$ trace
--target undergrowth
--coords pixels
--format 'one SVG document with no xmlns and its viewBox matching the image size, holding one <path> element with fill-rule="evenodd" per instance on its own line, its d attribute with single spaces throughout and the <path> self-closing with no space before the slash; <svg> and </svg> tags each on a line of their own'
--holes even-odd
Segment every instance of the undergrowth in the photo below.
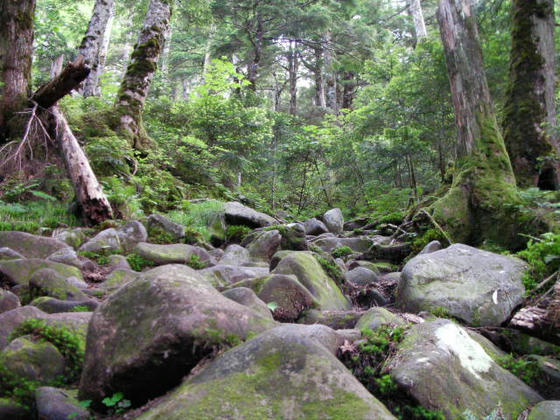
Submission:
<svg viewBox="0 0 560 420">
<path fill-rule="evenodd" d="M 524 260 L 529 264 L 529 268 L 523 277 L 522 281 L 528 293 L 535 293 L 539 291 L 535 289 L 539 283 L 559 270 L 560 270 L 560 234 L 555 234 L 550 232 L 544 234 L 539 238 L 534 237 L 530 239 L 526 249 L 515 254 Z"/>
</svg>

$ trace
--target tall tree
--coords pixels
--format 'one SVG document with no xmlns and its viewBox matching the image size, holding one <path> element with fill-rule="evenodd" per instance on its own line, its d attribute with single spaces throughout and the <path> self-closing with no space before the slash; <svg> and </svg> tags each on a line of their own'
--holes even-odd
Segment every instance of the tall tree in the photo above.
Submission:
<svg viewBox="0 0 560 420">
<path fill-rule="evenodd" d="M 540 159 L 551 156 L 555 153 L 560 153 L 557 140 L 551 137 L 545 125 L 556 126 L 555 93 L 555 56 L 554 29 L 555 25 L 554 10 L 554 0 L 537 0 L 533 1 L 513 0 L 513 11 L 512 43 L 510 62 L 510 79 L 505 108 L 504 129 L 504 137 L 518 183 L 523 186 L 539 186 L 551 189 L 560 188 L 560 174 L 552 162 L 546 162 L 542 168 Z"/>
<path fill-rule="evenodd" d="M 485 73 L 476 20 L 469 0 L 440 0 L 437 14 L 447 65 L 458 133 L 456 173 L 451 187 L 447 194 L 433 205 L 435 219 L 441 222 L 457 241 L 472 243 L 479 243 L 486 239 L 509 245 L 516 240 L 517 215 L 508 204 L 518 203 L 515 181 L 510 161 L 496 120 Z"/>
<path fill-rule="evenodd" d="M 427 32 L 424 19 L 423 12 L 421 6 L 420 0 L 409 0 L 409 11 L 412 16 L 415 30 L 416 41 L 420 41 L 423 38 L 427 37 Z"/>
<path fill-rule="evenodd" d="M 165 41 L 165 37 L 169 32 L 170 21 L 172 12 L 172 0 L 151 0 L 147 14 L 137 42 L 132 53 L 130 62 L 122 81 L 116 104 L 119 128 L 130 140 L 131 144 L 137 149 L 146 149 L 152 144 L 145 130 L 142 122 L 142 114 L 144 106 L 157 66 Z"/>
<path fill-rule="evenodd" d="M 86 35 L 83 39 L 78 52 L 85 57 L 86 62 L 92 70 L 83 84 L 83 95 L 86 97 L 100 95 L 99 84 L 99 77 L 103 68 L 104 62 L 104 49 L 108 46 L 110 30 L 110 26 L 113 20 L 115 4 L 114 0 L 96 0 L 93 12 Z"/>
<path fill-rule="evenodd" d="M 8 137 L 12 134 L 18 135 L 22 133 L 10 133 L 7 125 L 14 112 L 21 108 L 26 104 L 31 92 L 32 53 L 33 49 L 35 0 L 19 0 L 17 1 L 1 1 L 0 6 L 0 139 Z"/>
</svg>

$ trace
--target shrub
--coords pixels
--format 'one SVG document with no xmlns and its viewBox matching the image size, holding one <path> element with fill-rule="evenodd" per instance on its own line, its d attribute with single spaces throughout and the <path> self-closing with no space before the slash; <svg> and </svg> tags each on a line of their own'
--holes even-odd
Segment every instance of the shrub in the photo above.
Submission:
<svg viewBox="0 0 560 420">
<path fill-rule="evenodd" d="M 135 253 L 131 253 L 133 254 L 129 254 L 126 258 L 132 270 L 137 271 L 141 271 L 146 268 L 155 266 L 154 262 L 146 259 L 139 255 Z"/>
<path fill-rule="evenodd" d="M 335 258 L 341 258 L 345 257 L 354 253 L 354 252 L 350 247 L 346 246 L 343 246 L 336 249 L 332 252 L 332 256 Z"/>
<path fill-rule="evenodd" d="M 548 233 L 541 235 L 541 238 L 531 238 L 526 249 L 517 253 L 517 256 L 523 259 L 528 263 L 530 267 L 523 277 L 523 282 L 528 293 L 531 292 L 538 292 L 535 289 L 540 282 L 560 269 L 560 234 Z"/>
</svg>

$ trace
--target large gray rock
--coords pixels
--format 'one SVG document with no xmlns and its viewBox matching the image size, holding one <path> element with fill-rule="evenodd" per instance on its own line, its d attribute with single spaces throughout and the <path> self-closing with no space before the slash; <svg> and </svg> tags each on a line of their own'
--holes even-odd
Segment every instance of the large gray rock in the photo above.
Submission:
<svg viewBox="0 0 560 420">
<path fill-rule="evenodd" d="M 48 296 L 62 300 L 68 300 L 81 301 L 88 300 L 88 296 L 79 289 L 68 282 L 66 278 L 62 276 L 52 269 L 42 269 L 34 272 L 29 281 L 29 289 L 31 297 L 34 298 L 42 296 Z"/>
<path fill-rule="evenodd" d="M 38 308 L 48 314 L 59 313 L 73 312 L 77 308 L 83 308 L 87 309 L 91 311 L 95 310 L 99 304 L 98 302 L 90 299 L 82 301 L 75 301 L 61 300 L 47 296 L 43 296 L 33 300 L 30 305 Z"/>
<path fill-rule="evenodd" d="M 84 263 L 82 260 L 80 260 L 76 252 L 73 248 L 68 247 L 57 251 L 50 255 L 46 260 L 73 266 L 81 270 L 83 269 Z"/>
<path fill-rule="evenodd" d="M 0 314 L 16 308 L 20 306 L 20 299 L 14 294 L 9 291 L 0 288 Z"/>
<path fill-rule="evenodd" d="M 246 248 L 241 246 L 237 244 L 230 244 L 225 250 L 224 254 L 219 261 L 219 265 L 243 266 L 250 262 L 251 258 L 249 252 Z"/>
<path fill-rule="evenodd" d="M 344 218 L 342 212 L 339 208 L 335 208 L 326 212 L 323 216 L 323 220 L 325 224 L 329 231 L 335 234 L 339 234 L 342 233 L 344 224 Z"/>
<path fill-rule="evenodd" d="M 365 287 L 374 284 L 379 281 L 377 274 L 371 270 L 367 268 L 363 267 L 357 267 L 352 270 L 345 273 L 345 278 L 346 282 L 355 287 Z"/>
<path fill-rule="evenodd" d="M 393 327 L 398 326 L 403 326 L 408 323 L 400 316 L 391 312 L 384 308 L 379 307 L 375 307 L 370 309 L 364 314 L 361 317 L 355 326 L 355 328 L 361 330 L 365 329 L 369 329 L 373 331 L 378 329 L 383 325 L 389 325 Z"/>
<path fill-rule="evenodd" d="M 398 288 L 397 303 L 401 309 L 410 312 L 428 311 L 442 308 L 452 315 L 472 325 L 491 326 L 499 326 L 508 318 L 515 307 L 522 303 L 525 290 L 521 280 L 527 265 L 521 260 L 484 251 L 460 244 L 455 244 L 446 249 L 427 254 L 419 255 L 408 262 L 404 268 Z"/>
<path fill-rule="evenodd" d="M 190 419 L 199 420 L 212 418 L 229 419 L 351 419 L 394 419 L 387 409 L 365 389 L 349 371 L 333 355 L 337 342 L 336 334 L 327 327 L 286 325 L 264 333 L 254 339 L 223 354 L 197 375 L 187 380 L 158 404 L 139 417 L 140 420 L 153 420 L 157 419 L 176 420 Z"/>
<path fill-rule="evenodd" d="M 297 322 L 300 324 L 319 324 L 327 326 L 336 330 L 349 329 L 353 329 L 364 312 L 354 310 L 342 311 L 320 311 L 311 309 L 304 312 Z"/>
<path fill-rule="evenodd" d="M 508 419 L 515 419 L 525 409 L 542 400 L 538 394 L 518 378 L 498 365 L 479 343 L 472 338 L 466 330 L 452 321 L 440 320 L 418 324 L 411 327 L 397 351 L 386 364 L 386 369 L 399 386 L 405 389 L 426 408 L 441 410 L 448 419 L 457 419 L 468 409 L 478 417 L 483 418 L 488 415 L 499 405 Z M 487 340 L 485 346 L 493 346 Z M 493 352 L 500 353 L 496 348 Z"/>
<path fill-rule="evenodd" d="M 169 238 L 178 242 L 185 238 L 185 227 L 182 225 L 174 222 L 168 218 L 162 215 L 158 214 L 153 214 L 148 217 L 147 222 L 147 227 L 148 233 L 150 238 L 154 238 L 160 236 L 164 234 L 169 237 Z"/>
<path fill-rule="evenodd" d="M 8 340 L 13 330 L 26 320 L 33 318 L 44 318 L 48 315 L 34 306 L 22 306 L 0 314 L 0 350 L 4 349 L 8 343 Z"/>
<path fill-rule="evenodd" d="M 36 381 L 42 383 L 50 383 L 56 379 L 64 373 L 65 363 L 64 357 L 60 353 L 56 347 L 48 341 L 40 340 L 35 341 L 31 336 L 24 336 L 15 339 L 8 344 L 0 354 L 0 360 L 8 371 L 14 376 L 24 378 L 30 381 Z"/>
<path fill-rule="evenodd" d="M 148 238 L 147 230 L 141 222 L 137 221 L 131 221 L 126 224 L 118 229 L 117 230 L 117 234 L 119 238 L 120 244 L 122 248 L 125 252 L 131 252 L 138 243 L 142 242 L 146 242 Z"/>
<path fill-rule="evenodd" d="M 237 287 L 224 291 L 222 294 L 226 297 L 240 304 L 248 307 L 260 315 L 266 318 L 273 319 L 271 311 L 265 302 L 260 299 L 255 293 L 252 289 L 245 287 Z"/>
<path fill-rule="evenodd" d="M 73 277 L 83 280 L 83 276 L 81 271 L 78 268 L 64 264 L 40 259 L 22 259 L 18 260 L 0 261 L 0 283 L 6 283 L 11 286 L 22 285 L 27 286 L 31 277 L 32 277 L 35 272 L 45 269 L 50 269 L 55 271 L 62 277 L 66 278 Z"/>
<path fill-rule="evenodd" d="M 269 272 L 268 267 L 243 267 L 231 265 L 224 265 L 220 264 L 215 266 L 200 270 L 200 275 L 210 284 L 215 287 L 226 287 L 244 280 L 254 278 L 266 276 Z"/>
<path fill-rule="evenodd" d="M 322 249 L 323 251 L 331 253 L 338 248 L 343 247 L 348 247 L 357 253 L 366 253 L 373 245 L 388 242 L 389 238 L 381 236 L 376 236 L 370 237 L 362 236 L 360 237 L 345 238 L 331 237 L 319 237 L 311 242 L 314 245 Z"/>
<path fill-rule="evenodd" d="M 69 247 L 66 243 L 52 238 L 29 234 L 24 232 L 6 231 L 0 231 L 0 248 L 7 247 L 27 258 L 38 258 L 42 259 L 46 258 L 58 250 Z"/>
<path fill-rule="evenodd" d="M 25 258 L 23 255 L 7 247 L 4 247 L 0 248 L 0 260 L 4 260 L 21 259 Z"/>
<path fill-rule="evenodd" d="M 195 255 L 199 260 L 207 266 L 212 264 L 213 260 L 206 250 L 202 248 L 190 245 L 182 244 L 178 244 L 160 245 L 143 242 L 141 242 L 134 247 L 134 252 L 147 260 L 151 261 L 157 265 L 161 265 L 178 263 L 183 264 L 188 264 Z"/>
<path fill-rule="evenodd" d="M 84 228 L 76 228 L 72 229 L 55 230 L 53 233 L 53 238 L 63 242 L 70 246 L 74 249 L 78 249 L 87 239 L 86 233 Z"/>
<path fill-rule="evenodd" d="M 51 387 L 38 387 L 35 392 L 35 396 L 38 418 L 41 420 L 86 420 L 90 419 L 89 412 L 79 404 L 79 402 L 72 394 L 65 390 Z"/>
<path fill-rule="evenodd" d="M 543 401 L 534 406 L 526 420 L 556 420 L 560 419 L 560 401 Z"/>
<path fill-rule="evenodd" d="M 80 399 L 93 399 L 96 404 L 103 398 L 117 392 L 122 392 L 136 404 L 141 404 L 151 398 L 162 394 L 177 384 L 198 362 L 220 347 L 226 347 L 246 339 L 249 335 L 261 332 L 274 326 L 274 322 L 223 296 L 192 269 L 182 265 L 166 265 L 145 272 L 137 279 L 121 288 L 100 305 L 94 314 L 89 325 L 84 366 L 80 388 Z"/>
<path fill-rule="evenodd" d="M 136 279 L 138 272 L 133 271 L 129 269 L 116 269 L 111 272 L 106 278 L 104 282 L 100 284 L 100 288 L 109 292 L 115 291 L 124 285 Z"/>
<path fill-rule="evenodd" d="M 79 251 L 86 252 L 92 252 L 97 253 L 110 251 L 113 252 L 121 252 L 123 249 L 121 243 L 119 234 L 116 229 L 112 228 L 104 230 L 100 232 L 95 236 L 80 246 Z"/>
<path fill-rule="evenodd" d="M 304 222 L 304 226 L 306 234 L 316 236 L 329 232 L 328 228 L 326 227 L 324 223 L 319 220 L 315 218 L 314 218 L 307 220 Z"/>
<path fill-rule="evenodd" d="M 269 261 L 279 248 L 282 239 L 278 230 L 271 230 L 257 233 L 254 238 L 246 247 L 249 252 L 251 259 L 253 260 L 265 262 L 267 267 Z"/>
<path fill-rule="evenodd" d="M 295 275 L 298 280 L 315 298 L 320 309 L 325 310 L 343 310 L 351 308 L 351 304 L 334 281 L 325 272 L 321 266 L 311 253 L 304 251 L 295 252 L 295 251 L 282 258 L 272 273 L 277 274 Z"/>
<path fill-rule="evenodd" d="M 252 228 L 264 227 L 272 225 L 276 223 L 275 219 L 268 215 L 257 211 L 238 202 L 226 202 L 224 213 L 226 222 L 231 225 L 245 225 Z"/>
</svg>

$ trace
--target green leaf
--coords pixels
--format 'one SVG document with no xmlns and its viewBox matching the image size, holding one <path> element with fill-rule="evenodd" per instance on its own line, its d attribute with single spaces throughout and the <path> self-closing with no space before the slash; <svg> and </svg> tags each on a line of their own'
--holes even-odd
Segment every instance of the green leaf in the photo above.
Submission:
<svg viewBox="0 0 560 420">
<path fill-rule="evenodd" d="M 278 304 L 275 302 L 269 302 L 267 305 L 269 309 L 273 312 L 278 308 Z"/>
</svg>

